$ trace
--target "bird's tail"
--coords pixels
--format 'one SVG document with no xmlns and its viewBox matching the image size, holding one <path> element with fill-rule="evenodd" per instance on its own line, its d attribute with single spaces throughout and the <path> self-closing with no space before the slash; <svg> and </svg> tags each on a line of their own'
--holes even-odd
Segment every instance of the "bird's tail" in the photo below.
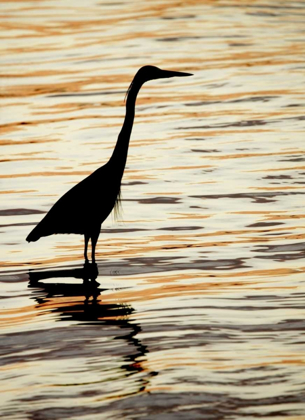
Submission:
<svg viewBox="0 0 305 420">
<path fill-rule="evenodd" d="M 39 226 L 36 226 L 30 233 L 26 238 L 26 241 L 29 242 L 34 242 L 38 240 L 41 236 L 39 233 L 38 229 L 36 228 Z"/>
</svg>

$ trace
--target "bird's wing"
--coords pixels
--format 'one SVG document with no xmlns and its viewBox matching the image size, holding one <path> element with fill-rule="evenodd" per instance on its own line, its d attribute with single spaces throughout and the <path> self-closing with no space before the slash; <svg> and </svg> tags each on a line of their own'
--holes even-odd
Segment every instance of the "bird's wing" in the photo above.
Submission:
<svg viewBox="0 0 305 420">
<path fill-rule="evenodd" d="M 41 221 L 28 236 L 27 240 L 34 241 L 38 239 L 42 236 L 46 236 L 57 233 L 75 233 L 84 234 L 90 224 L 101 223 L 105 209 L 105 219 L 111 210 L 108 209 L 109 201 L 110 181 L 107 177 L 107 167 L 104 165 L 72 188 L 57 201 Z"/>
</svg>

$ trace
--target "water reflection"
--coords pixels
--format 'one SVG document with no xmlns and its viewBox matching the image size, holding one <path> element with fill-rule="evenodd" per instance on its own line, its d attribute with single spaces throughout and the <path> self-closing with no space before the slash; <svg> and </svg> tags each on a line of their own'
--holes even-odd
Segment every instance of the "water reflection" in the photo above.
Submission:
<svg viewBox="0 0 305 420">
<path fill-rule="evenodd" d="M 3 71 L 1 75 L 1 168 L 1 274 L 0 418 L 9 419 L 132 419 L 158 419 L 300 418 L 304 415 L 304 313 L 304 174 L 304 12 L 303 2 L 241 1 L 164 2 L 58 2 L 2 2 Z M 118 225 L 107 218 L 97 252 L 98 276 L 85 278 L 80 256 L 84 250 L 81 237 L 60 235 L 27 245 L 23 239 L 58 198 L 109 159 L 122 123 L 125 90 L 134 72 L 145 63 L 195 73 L 194 77 L 149 83 L 140 93 L 125 175 L 123 193 L 123 221 Z M 29 286 L 28 268 L 34 268 Z"/>
<path fill-rule="evenodd" d="M 86 304 L 92 295 L 94 303 L 102 290 L 98 288 L 99 284 L 96 280 L 98 273 L 98 268 L 96 263 L 92 263 L 86 262 L 82 268 L 51 270 L 42 271 L 32 270 L 29 271 L 29 287 L 34 288 L 39 290 L 38 294 L 35 298 L 38 304 L 41 304 L 47 302 L 49 298 L 63 296 L 85 296 L 85 302 Z M 83 279 L 83 284 L 75 283 L 44 283 L 40 280 L 53 279 L 56 278 L 68 278 Z"/>
<path fill-rule="evenodd" d="M 115 376 L 119 375 L 117 369 L 121 371 L 118 379 L 122 381 L 128 378 L 128 385 L 119 385 L 123 395 L 132 395 L 144 391 L 149 383 L 149 378 L 156 375 L 156 372 L 148 372 L 142 364 L 145 363 L 148 350 L 136 336 L 141 332 L 141 325 L 133 321 L 129 316 L 135 312 L 131 305 L 122 303 L 105 303 L 102 298 L 102 293 L 108 290 L 100 288 L 100 284 L 96 281 L 98 274 L 98 264 L 86 262 L 82 268 L 46 270 L 30 270 L 28 287 L 32 290 L 31 297 L 38 304 L 34 307 L 41 313 L 55 313 L 57 321 L 76 321 L 79 329 L 75 328 L 72 323 L 65 330 L 65 334 L 57 335 L 56 328 L 53 338 L 53 344 L 62 349 L 64 341 L 68 344 L 73 341 L 73 349 L 68 358 L 86 357 L 89 361 L 92 357 L 105 358 L 105 351 L 111 359 L 111 366 L 119 354 L 120 363 L 115 367 Z M 102 371 L 92 372 L 95 382 L 97 377 L 106 373 Z M 66 351 L 61 354 L 57 352 L 57 357 L 66 359 Z M 65 279 L 65 282 L 53 283 L 53 279 Z M 95 342 L 93 352 L 92 345 L 88 346 L 88 339 Z M 82 283 L 68 281 L 72 279 L 83 279 Z M 44 347 L 43 343 L 39 343 L 40 351 Z M 103 342 L 107 337 L 107 345 Z M 76 337 L 79 344 L 75 344 Z M 84 331 L 83 325 L 87 326 Z"/>
</svg>

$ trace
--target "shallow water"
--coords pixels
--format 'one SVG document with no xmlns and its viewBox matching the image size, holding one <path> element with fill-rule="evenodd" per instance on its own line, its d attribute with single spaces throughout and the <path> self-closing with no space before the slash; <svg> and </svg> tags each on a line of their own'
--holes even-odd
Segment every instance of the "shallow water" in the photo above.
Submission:
<svg viewBox="0 0 305 420">
<path fill-rule="evenodd" d="M 304 155 L 305 101 L 305 2 L 190 1 L 183 4 L 174 0 L 147 2 L 123 1 L 117 2 L 79 1 L 1 2 L 1 182 L 0 228 L 1 232 L 1 415 L 6 419 L 221 419 L 244 418 L 302 419 L 305 414 L 304 347 L 305 166 Z M 124 117 L 124 95 L 136 70 L 145 64 L 194 73 L 194 77 L 150 82 L 142 88 L 138 98 L 135 123 L 123 183 L 123 214 L 117 223 L 109 216 L 102 229 L 97 249 L 97 266 L 83 266 L 83 238 L 75 235 L 56 235 L 28 244 L 24 238 L 55 201 L 72 186 L 109 159 Z"/>
</svg>

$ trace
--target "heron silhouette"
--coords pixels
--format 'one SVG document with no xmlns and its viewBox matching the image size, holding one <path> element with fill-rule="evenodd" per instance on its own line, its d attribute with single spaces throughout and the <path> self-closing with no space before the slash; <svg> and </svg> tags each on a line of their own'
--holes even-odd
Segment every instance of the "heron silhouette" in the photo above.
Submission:
<svg viewBox="0 0 305 420">
<path fill-rule="evenodd" d="M 135 115 L 135 105 L 138 92 L 145 82 L 156 79 L 176 77 L 191 76 L 191 73 L 163 70 L 154 66 L 145 66 L 139 69 L 128 89 L 127 94 L 125 119 L 113 152 L 108 162 L 72 188 L 59 199 L 25 239 L 29 242 L 34 242 L 42 237 L 57 234 L 84 234 L 84 258 L 88 261 L 87 251 L 89 239 L 91 239 L 91 253 L 92 261 L 95 262 L 95 250 L 102 224 L 109 215 L 113 209 L 117 210 L 120 203 L 121 182 L 123 175 L 127 158 L 129 143 Z"/>
</svg>

